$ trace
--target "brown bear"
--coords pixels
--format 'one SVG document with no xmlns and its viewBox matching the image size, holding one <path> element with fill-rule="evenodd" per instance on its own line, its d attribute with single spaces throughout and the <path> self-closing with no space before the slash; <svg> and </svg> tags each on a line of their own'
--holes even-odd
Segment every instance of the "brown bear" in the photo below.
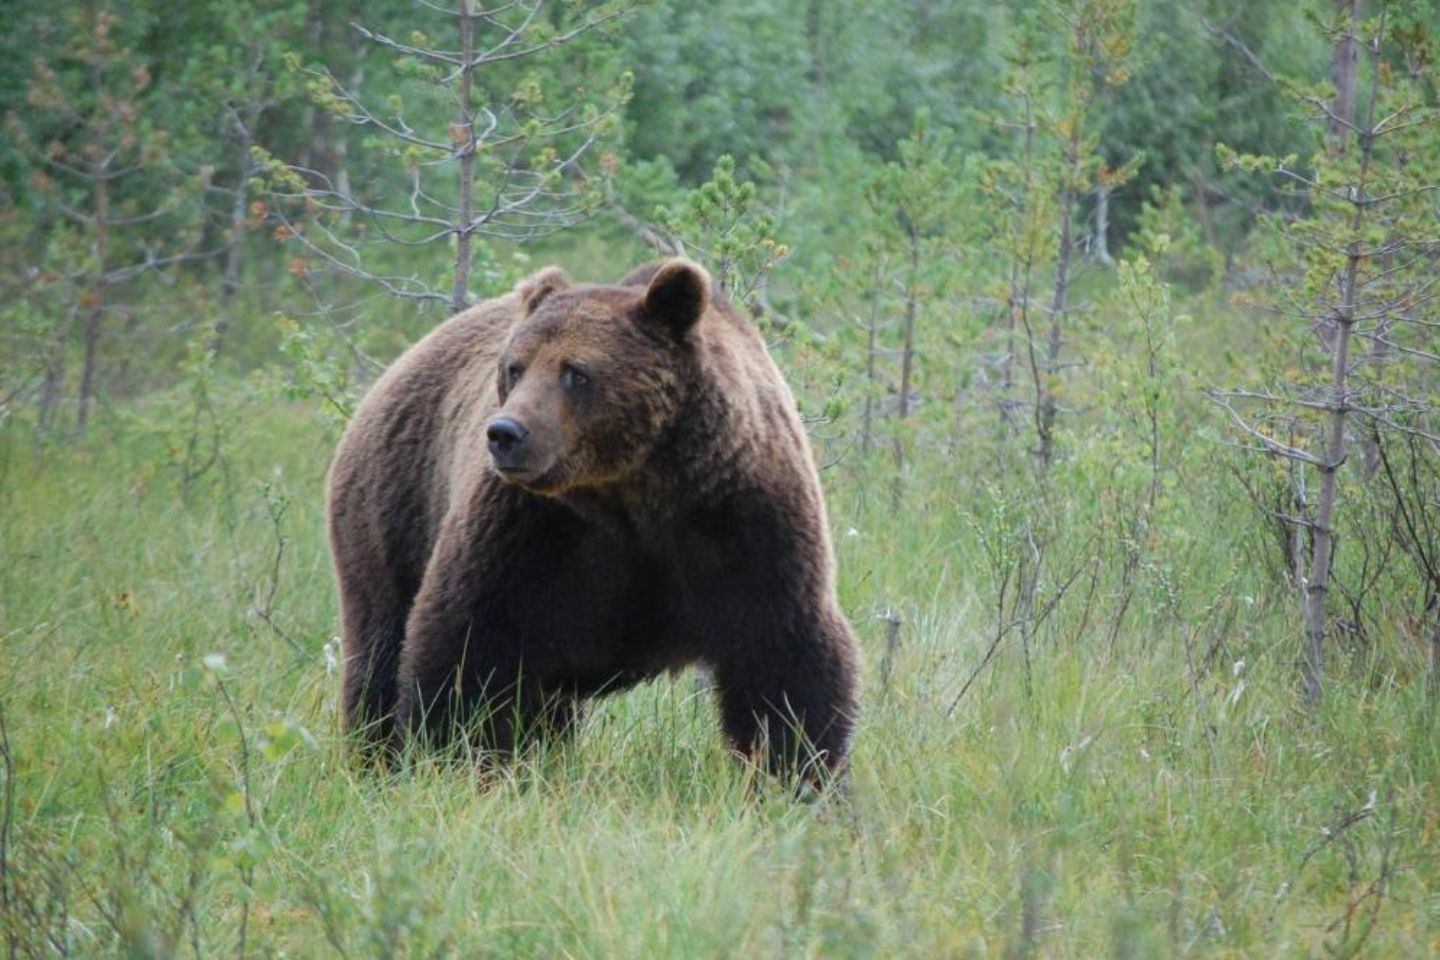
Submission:
<svg viewBox="0 0 1440 960">
<path fill-rule="evenodd" d="M 572 285 L 559 268 L 545 268 L 504 297 L 480 303 L 438 327 L 399 359 L 362 400 L 336 454 L 329 478 L 329 528 L 342 608 L 345 662 L 342 700 L 347 728 L 368 745 L 395 747 L 416 736 L 447 743 L 463 732 L 487 751 L 509 752 L 530 732 L 569 730 L 583 701 L 697 662 L 712 673 L 726 734 L 735 750 L 782 774 L 835 774 L 844 765 L 857 711 L 855 639 L 835 597 L 832 551 L 815 463 L 793 399 L 758 332 L 712 289 L 706 270 L 686 260 L 637 269 L 619 285 Z"/>
</svg>

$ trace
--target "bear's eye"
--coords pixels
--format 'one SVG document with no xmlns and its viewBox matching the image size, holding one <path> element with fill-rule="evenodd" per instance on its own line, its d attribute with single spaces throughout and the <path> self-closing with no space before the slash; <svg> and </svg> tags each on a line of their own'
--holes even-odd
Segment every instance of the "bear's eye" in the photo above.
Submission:
<svg viewBox="0 0 1440 960">
<path fill-rule="evenodd" d="M 576 389 L 587 385 L 591 378 L 582 370 L 569 364 L 562 366 L 561 374 L 562 384 L 569 389 Z"/>
<path fill-rule="evenodd" d="M 506 367 L 505 374 L 505 378 L 508 385 L 512 387 L 520 379 L 524 371 L 524 367 L 517 363 L 511 363 Z"/>
</svg>

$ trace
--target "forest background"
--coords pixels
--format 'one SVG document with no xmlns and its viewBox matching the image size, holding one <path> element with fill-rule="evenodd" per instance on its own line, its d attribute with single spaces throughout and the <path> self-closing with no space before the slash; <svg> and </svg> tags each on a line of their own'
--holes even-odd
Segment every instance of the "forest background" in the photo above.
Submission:
<svg viewBox="0 0 1440 960">
<path fill-rule="evenodd" d="M 1431 1 L 1056 0 L 1044 3 L 721 0 L 711 3 L 304 0 L 190 3 L 5 0 L 0 56 L 0 919 L 6 956 L 1354 956 L 1440 953 L 1440 306 L 1440 122 L 1435 75 L 1440 9 Z M 841 569 L 840 592 L 867 659 L 864 710 L 848 797 L 799 804 L 726 756 L 702 679 L 674 677 L 596 707 L 573 747 L 535 752 L 481 785 L 470 768 L 418 755 L 393 779 L 364 773 L 346 757 L 336 718 L 336 613 L 321 514 L 327 458 L 358 396 L 390 359 L 448 315 L 553 261 L 578 279 L 613 283 L 637 263 L 677 253 L 699 259 L 761 329 L 792 384 L 821 462 Z"/>
</svg>

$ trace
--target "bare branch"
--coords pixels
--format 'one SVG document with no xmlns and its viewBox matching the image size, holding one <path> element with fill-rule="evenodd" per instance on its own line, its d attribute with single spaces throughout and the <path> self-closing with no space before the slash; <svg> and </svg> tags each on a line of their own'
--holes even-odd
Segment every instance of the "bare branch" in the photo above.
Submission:
<svg viewBox="0 0 1440 960">
<path fill-rule="evenodd" d="M 1325 461 L 1299 448 L 1278 441 L 1264 433 L 1244 419 L 1228 400 L 1225 393 L 1212 388 L 1206 392 L 1207 396 L 1229 414 L 1236 425 L 1244 432 L 1260 442 L 1266 451 L 1273 454 L 1319 467 L 1327 466 Z"/>
<path fill-rule="evenodd" d="M 147 272 L 154 271 L 174 264 L 200 261 L 216 256 L 223 251 L 223 247 L 204 251 L 181 253 L 162 257 L 156 256 L 153 249 L 147 249 L 144 261 L 106 272 L 103 276 L 105 284 L 114 284 L 126 281 Z"/>
<path fill-rule="evenodd" d="M 349 25 L 366 39 L 388 49 L 400 54 L 434 62 L 440 62 L 458 66 L 462 63 L 458 52 L 436 50 L 417 47 L 397 41 L 385 35 L 372 31 L 359 22 L 353 22 Z"/>
<path fill-rule="evenodd" d="M 1325 100 L 1298 90 L 1290 83 L 1272 71 L 1263 61 L 1245 42 L 1228 31 L 1205 18 L 1201 18 L 1201 23 L 1205 30 L 1215 37 L 1224 41 L 1239 52 L 1266 80 L 1281 87 L 1303 102 L 1315 108 L 1334 124 L 1358 134 L 1363 131 L 1356 124 L 1334 112 Z"/>
</svg>

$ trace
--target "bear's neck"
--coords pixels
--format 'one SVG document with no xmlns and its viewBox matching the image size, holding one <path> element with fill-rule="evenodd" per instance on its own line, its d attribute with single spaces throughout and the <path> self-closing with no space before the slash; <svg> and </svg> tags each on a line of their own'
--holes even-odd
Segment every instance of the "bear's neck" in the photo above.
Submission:
<svg viewBox="0 0 1440 960">
<path fill-rule="evenodd" d="M 728 492 L 747 485 L 745 472 L 749 466 L 744 455 L 747 437 L 754 438 L 744 410 L 702 378 L 644 464 L 620 482 L 568 491 L 559 498 L 582 517 L 653 547 L 672 536 L 679 521 Z"/>
</svg>

